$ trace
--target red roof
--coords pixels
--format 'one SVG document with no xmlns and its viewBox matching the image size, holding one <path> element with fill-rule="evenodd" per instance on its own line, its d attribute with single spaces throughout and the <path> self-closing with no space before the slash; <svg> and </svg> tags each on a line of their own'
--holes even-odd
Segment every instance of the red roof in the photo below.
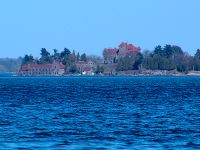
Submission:
<svg viewBox="0 0 200 150">
<path fill-rule="evenodd" d="M 122 48 L 123 47 L 127 47 L 127 51 L 130 52 L 128 51 L 133 52 L 139 52 L 141 49 L 140 48 L 133 45 L 134 44 L 130 44 L 123 42 L 118 46 Z"/>
<path fill-rule="evenodd" d="M 109 48 L 105 49 L 104 48 L 104 52 L 111 54 L 116 54 L 118 50 L 119 49 L 113 48 L 115 49 Z"/>
<path fill-rule="evenodd" d="M 52 68 L 52 64 L 25 64 L 27 65 L 22 65 L 20 69 L 22 71 L 28 71 L 30 69 L 51 69 Z M 59 64 L 60 69 L 65 69 L 65 65 L 62 64 L 62 62 L 58 62 Z"/>
<path fill-rule="evenodd" d="M 136 53 L 140 51 L 141 49 L 140 48 L 133 45 L 134 44 L 130 44 L 123 42 L 119 45 L 119 48 L 125 48 L 125 52 L 126 54 L 129 53 L 136 52 Z M 119 49 L 115 48 L 106 48 L 105 50 L 104 48 L 104 53 L 110 55 L 116 54 L 117 53 Z"/>
<path fill-rule="evenodd" d="M 126 51 L 130 52 L 128 51 L 133 52 L 139 52 L 140 50 L 140 48 L 135 46 L 132 44 L 128 44 L 128 50 Z"/>
<path fill-rule="evenodd" d="M 28 65 L 22 65 L 20 70 L 23 71 L 28 71 Z"/>
<path fill-rule="evenodd" d="M 50 69 L 52 66 L 52 64 L 30 64 L 30 68 L 46 68 Z"/>
<path fill-rule="evenodd" d="M 132 44 L 128 44 L 128 50 L 134 49 L 135 48 Z"/>
</svg>

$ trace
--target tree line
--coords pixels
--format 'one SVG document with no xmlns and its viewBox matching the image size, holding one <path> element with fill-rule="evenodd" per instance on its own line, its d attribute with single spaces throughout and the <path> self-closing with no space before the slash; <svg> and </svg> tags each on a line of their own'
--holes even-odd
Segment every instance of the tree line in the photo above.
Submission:
<svg viewBox="0 0 200 150">
<path fill-rule="evenodd" d="M 23 58 L 22 64 L 31 64 L 29 63 L 36 64 L 47 64 L 51 63 L 55 60 L 57 60 L 62 61 L 64 65 L 66 65 L 70 63 L 72 63 L 76 61 L 87 61 L 87 57 L 85 53 L 84 53 L 80 55 L 78 51 L 78 53 L 75 53 L 74 49 L 73 51 L 68 50 L 70 49 L 64 48 L 64 50 L 59 53 L 57 49 L 55 49 L 54 48 L 53 53 L 52 55 L 49 51 L 48 52 L 46 48 L 42 48 L 40 51 L 40 58 L 38 59 L 39 58 L 35 58 L 31 55 L 27 55 L 27 53 Z"/>
<path fill-rule="evenodd" d="M 142 67 L 146 69 L 155 70 L 168 70 L 168 71 L 172 70 L 176 70 L 180 72 L 187 72 L 192 70 L 196 71 L 200 71 L 200 50 L 198 49 L 195 54 L 194 56 L 189 55 L 188 53 L 183 51 L 181 47 L 172 45 L 166 45 L 163 47 L 159 45 L 157 46 L 156 46 L 153 52 L 148 51 L 144 51 L 143 54 L 143 56 Z"/>
<path fill-rule="evenodd" d="M 196 71 L 200 71 L 200 49 L 197 50 L 194 56 L 189 55 L 188 53 L 183 51 L 181 47 L 174 45 L 166 44 L 168 45 L 163 46 L 159 45 L 154 48 L 155 49 L 151 51 L 149 50 L 145 50 L 141 52 L 137 53 L 133 53 L 129 54 L 124 57 L 117 60 L 116 65 L 114 69 L 117 71 L 138 70 L 165 70 L 169 71 L 171 70 L 175 70 L 179 72 L 187 72 L 192 70 Z M 80 61 L 86 61 L 89 59 L 95 62 L 97 66 L 95 71 L 98 75 L 98 73 L 103 73 L 107 65 L 102 63 L 102 58 L 100 57 L 92 57 L 88 56 L 84 53 L 80 55 L 79 53 L 75 53 L 75 50 L 71 51 L 65 47 L 64 50 L 60 52 L 56 49 L 53 50 L 53 54 L 51 54 L 44 48 L 42 48 L 40 52 L 40 58 L 35 58 L 31 55 L 25 55 L 22 60 L 22 64 L 27 64 L 31 63 L 40 64 L 46 64 L 51 63 L 55 60 L 58 60 L 62 62 L 71 73 L 75 73 L 77 72 L 77 68 L 76 67 L 75 62 Z"/>
<path fill-rule="evenodd" d="M 46 48 L 42 48 L 40 51 L 40 58 L 35 58 L 31 55 L 27 55 L 27 54 L 23 57 L 22 64 L 22 65 L 29 64 L 51 64 L 55 60 L 62 62 L 65 66 L 65 70 L 67 70 L 71 73 L 76 73 L 78 71 L 76 66 L 75 62 L 80 61 L 87 61 L 87 55 L 84 53 L 80 55 L 79 51 L 77 54 L 74 50 L 72 51 L 68 50 L 70 49 L 64 48 L 64 50 L 60 52 L 56 49 L 53 49 L 53 54 L 50 53 Z"/>
<path fill-rule="evenodd" d="M 18 58 L 0 58 L 0 72 L 14 72 L 18 71 L 18 70 L 20 67 L 22 60 L 22 58 L 20 57 Z"/>
<path fill-rule="evenodd" d="M 197 50 L 194 56 L 189 55 L 188 53 L 183 51 L 181 47 L 174 45 L 170 45 L 168 44 L 164 46 L 163 47 L 159 45 L 155 47 L 153 51 L 146 50 L 141 53 L 142 52 L 137 53 L 133 53 L 126 56 L 125 57 L 118 60 L 118 64 L 116 68 L 117 71 L 137 70 L 141 69 L 152 70 L 165 70 L 169 71 L 171 70 L 175 70 L 179 72 L 187 72 L 192 70 L 195 71 L 200 71 L 200 49 Z"/>
</svg>

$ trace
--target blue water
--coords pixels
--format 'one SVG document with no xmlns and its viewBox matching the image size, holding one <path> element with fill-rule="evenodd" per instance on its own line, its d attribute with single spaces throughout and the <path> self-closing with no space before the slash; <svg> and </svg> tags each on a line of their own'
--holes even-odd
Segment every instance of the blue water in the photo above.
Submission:
<svg viewBox="0 0 200 150">
<path fill-rule="evenodd" d="M 106 149 L 136 149 L 140 150 L 159 149 L 200 149 L 200 77 L 26 77 L 0 77 L 0 149 L 48 149 L 97 149 L 101 150 Z"/>
</svg>

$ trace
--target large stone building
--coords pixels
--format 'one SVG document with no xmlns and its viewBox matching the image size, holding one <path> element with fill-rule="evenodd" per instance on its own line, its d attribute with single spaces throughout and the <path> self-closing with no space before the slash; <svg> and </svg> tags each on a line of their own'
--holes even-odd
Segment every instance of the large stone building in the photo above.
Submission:
<svg viewBox="0 0 200 150">
<path fill-rule="evenodd" d="M 119 58 L 122 58 L 132 53 L 136 53 L 140 52 L 141 49 L 140 48 L 133 45 L 134 44 L 130 44 L 123 42 L 122 42 L 119 46 L 118 48 L 105 48 L 103 52 L 104 62 L 105 64 L 109 64 L 116 63 Z"/>
<path fill-rule="evenodd" d="M 62 63 L 58 61 L 55 61 L 51 64 L 28 64 L 22 65 L 18 73 L 19 76 L 59 76 L 63 75 L 65 71 L 65 67 Z"/>
</svg>

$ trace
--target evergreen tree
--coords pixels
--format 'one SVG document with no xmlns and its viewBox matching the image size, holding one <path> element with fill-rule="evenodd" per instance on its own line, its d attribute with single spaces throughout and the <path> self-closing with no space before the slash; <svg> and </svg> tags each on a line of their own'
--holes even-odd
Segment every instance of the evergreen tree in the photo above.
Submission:
<svg viewBox="0 0 200 150">
<path fill-rule="evenodd" d="M 60 57 L 62 60 L 67 56 L 68 56 L 72 53 L 71 52 L 69 49 L 65 48 L 63 48 L 65 49 L 61 52 Z"/>
<path fill-rule="evenodd" d="M 200 49 L 197 49 L 197 50 L 194 57 L 198 59 L 200 59 Z"/>
<path fill-rule="evenodd" d="M 78 62 L 80 59 L 80 55 L 78 51 L 76 58 Z"/>
<path fill-rule="evenodd" d="M 163 56 L 163 51 L 161 46 L 159 45 L 155 47 L 154 51 L 154 55 Z"/>
<path fill-rule="evenodd" d="M 74 64 L 69 67 L 69 72 L 72 73 L 77 73 L 78 71 L 77 66 Z"/>
<path fill-rule="evenodd" d="M 142 64 L 143 59 L 143 55 L 141 53 L 137 53 L 135 59 L 135 63 L 134 61 L 133 68 L 134 70 L 138 70 L 140 65 Z"/>
<path fill-rule="evenodd" d="M 54 60 L 58 60 L 60 55 L 61 54 L 59 54 L 57 49 L 53 49 L 54 53 L 52 57 L 53 57 Z"/>
<path fill-rule="evenodd" d="M 44 48 L 42 48 L 41 51 L 40 55 L 41 54 L 40 62 L 43 64 L 48 63 L 52 63 L 52 59 L 50 53 Z"/>
<path fill-rule="evenodd" d="M 173 50 L 173 54 L 174 56 L 179 55 L 183 55 L 184 53 L 181 47 L 174 45 L 172 47 L 171 45 L 172 52 Z"/>
<path fill-rule="evenodd" d="M 84 53 L 80 56 L 80 60 L 83 61 L 87 61 L 87 57 L 85 53 Z"/>
<path fill-rule="evenodd" d="M 97 65 L 97 67 L 95 71 L 96 74 L 99 74 L 104 72 L 104 67 L 99 65 Z"/>
<path fill-rule="evenodd" d="M 173 54 L 173 51 L 171 45 L 165 45 L 165 48 L 164 46 L 163 51 L 164 57 L 170 58 Z"/>
<path fill-rule="evenodd" d="M 32 55 L 28 55 L 26 54 L 22 60 L 22 64 L 30 64 L 34 62 L 34 59 Z"/>
<path fill-rule="evenodd" d="M 74 49 L 71 55 L 72 58 L 71 58 L 73 62 L 76 62 L 76 54 Z"/>
</svg>

